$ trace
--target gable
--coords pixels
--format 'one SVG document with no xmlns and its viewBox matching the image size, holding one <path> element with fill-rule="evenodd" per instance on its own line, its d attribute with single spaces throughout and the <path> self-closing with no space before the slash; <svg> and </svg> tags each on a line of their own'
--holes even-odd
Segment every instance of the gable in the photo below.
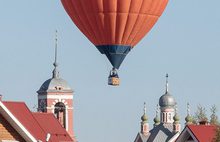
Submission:
<svg viewBox="0 0 220 142">
<path fill-rule="evenodd" d="M 51 135 L 50 141 L 57 142 L 70 142 L 74 141 L 72 139 L 66 131 L 52 114 L 33 114 L 28 108 L 25 103 L 21 102 L 5 102 L 0 101 L 0 113 L 6 121 L 7 119 L 8 124 L 10 124 L 14 130 L 13 132 L 17 132 L 24 140 L 24 142 L 29 141 L 36 142 L 40 140 L 44 140 L 46 137 L 47 133 L 50 133 Z M 23 142 L 23 140 L 20 141 Z"/>
<path fill-rule="evenodd" d="M 216 128 L 216 127 L 212 125 L 187 125 L 182 132 L 178 138 L 176 142 L 212 142 L 213 139 L 215 135 L 216 131 L 215 132 Z"/>
<path fill-rule="evenodd" d="M 138 133 L 134 142 L 143 142 L 141 137 L 140 134 L 141 133 Z"/>
<path fill-rule="evenodd" d="M 0 141 L 14 141 L 25 142 L 25 141 L 20 135 L 9 123 L 0 113 Z"/>
<path fill-rule="evenodd" d="M 162 123 L 152 129 L 150 132 L 151 133 L 148 139 L 149 142 L 167 142 L 171 140 L 176 134 L 177 133 L 173 133 L 173 125 L 171 124 L 166 124 Z"/>
<path fill-rule="evenodd" d="M 212 142 L 213 138 L 214 138 L 216 131 L 216 127 L 212 125 L 191 125 L 187 126 L 189 129 L 189 133 L 193 133 L 191 134 L 192 138 L 194 135 L 198 141 L 201 142 Z"/>
<path fill-rule="evenodd" d="M 150 135 L 150 133 L 149 133 L 146 135 L 143 134 L 139 132 L 136 137 L 134 142 L 147 142 Z"/>
<path fill-rule="evenodd" d="M 187 128 L 189 127 L 185 127 L 184 129 L 179 136 L 176 141 L 177 142 L 198 142 L 198 141 L 191 131 Z"/>
<path fill-rule="evenodd" d="M 46 135 L 38 123 L 35 119 L 32 114 L 28 108 L 25 103 L 21 102 L 8 102 L 4 101 L 2 106 L 7 115 L 7 118 L 11 119 L 10 124 L 14 123 L 13 124 L 18 128 L 15 130 L 20 130 L 22 132 L 20 134 L 23 136 L 26 141 L 32 141 L 36 142 L 37 140 L 41 140 L 45 139 Z"/>
<path fill-rule="evenodd" d="M 193 140 L 192 136 L 188 136 L 190 137 L 186 140 L 189 141 L 193 141 Z"/>
</svg>

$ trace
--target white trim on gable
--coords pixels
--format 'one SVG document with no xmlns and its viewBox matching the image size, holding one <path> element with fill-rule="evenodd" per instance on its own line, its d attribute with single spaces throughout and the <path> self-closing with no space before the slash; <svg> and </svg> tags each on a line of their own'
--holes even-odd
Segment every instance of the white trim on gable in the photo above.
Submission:
<svg viewBox="0 0 220 142">
<path fill-rule="evenodd" d="M 193 138 L 193 142 L 199 142 L 197 139 L 188 127 L 186 126 L 177 139 L 176 142 L 190 142 L 186 140 L 189 139 L 187 138 L 191 136 Z"/>
<path fill-rule="evenodd" d="M 136 137 L 134 142 L 138 142 L 138 141 L 140 138 L 142 142 L 142 140 L 139 132 Z"/>
<path fill-rule="evenodd" d="M 187 132 L 190 134 L 194 141 L 195 142 L 199 142 L 195 136 L 187 126 L 186 128 Z"/>
<path fill-rule="evenodd" d="M 16 131 L 17 129 L 17 131 L 26 141 L 31 142 L 37 142 L 37 141 L 31 134 L 19 121 L 8 109 L 0 100 L 0 112 L 7 120 Z"/>
<path fill-rule="evenodd" d="M 12 140 L 1 140 L 0 142 L 18 142 L 20 141 Z"/>
<path fill-rule="evenodd" d="M 178 132 L 167 142 L 176 142 L 176 141 L 180 134 L 180 132 Z"/>
</svg>

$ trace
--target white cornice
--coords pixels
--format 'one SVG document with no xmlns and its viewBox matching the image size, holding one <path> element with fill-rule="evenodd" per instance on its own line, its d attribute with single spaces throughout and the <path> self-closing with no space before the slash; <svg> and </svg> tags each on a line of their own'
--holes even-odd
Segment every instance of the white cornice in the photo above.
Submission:
<svg viewBox="0 0 220 142">
<path fill-rule="evenodd" d="M 38 95 L 38 99 L 73 99 L 73 95 Z"/>
</svg>

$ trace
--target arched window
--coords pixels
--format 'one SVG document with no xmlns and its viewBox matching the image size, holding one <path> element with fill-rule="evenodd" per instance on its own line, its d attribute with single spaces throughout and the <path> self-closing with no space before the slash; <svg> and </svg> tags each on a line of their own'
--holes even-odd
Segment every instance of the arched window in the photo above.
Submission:
<svg viewBox="0 0 220 142">
<path fill-rule="evenodd" d="M 66 108 L 64 103 L 60 102 L 59 102 L 55 104 L 54 114 L 55 116 L 59 121 L 64 128 L 66 128 L 66 124 L 65 120 L 66 116 L 66 111 L 65 110 Z"/>
</svg>

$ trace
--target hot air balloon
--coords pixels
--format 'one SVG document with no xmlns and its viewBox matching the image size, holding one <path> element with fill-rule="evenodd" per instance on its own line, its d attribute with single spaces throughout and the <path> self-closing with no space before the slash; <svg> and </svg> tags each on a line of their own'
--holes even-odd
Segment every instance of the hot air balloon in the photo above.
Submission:
<svg viewBox="0 0 220 142">
<path fill-rule="evenodd" d="M 119 78 L 117 72 L 121 64 L 127 55 L 130 51 L 151 29 L 157 21 L 162 14 L 169 0 L 61 0 L 62 3 L 66 11 L 72 20 L 75 24 L 80 30 L 96 47 L 101 53 L 106 55 L 113 67 L 110 73 L 108 80 L 108 84 L 116 86 L 119 85 Z"/>
</svg>

